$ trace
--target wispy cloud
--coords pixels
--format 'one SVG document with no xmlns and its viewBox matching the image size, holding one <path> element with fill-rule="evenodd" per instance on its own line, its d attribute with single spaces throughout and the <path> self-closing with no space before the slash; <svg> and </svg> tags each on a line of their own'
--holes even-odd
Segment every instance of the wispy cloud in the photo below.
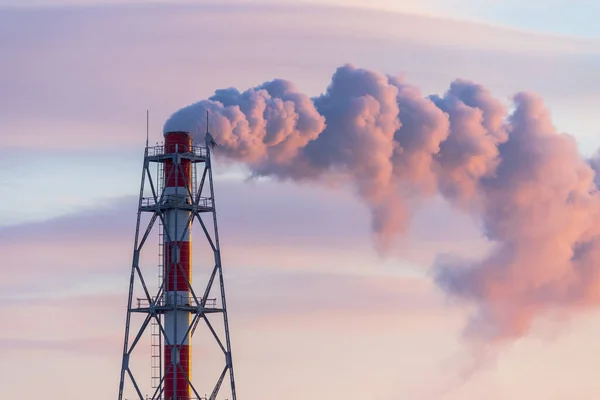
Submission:
<svg viewBox="0 0 600 400">
<path fill-rule="evenodd" d="M 138 145 L 143 134 L 145 109 L 150 107 L 153 132 L 157 132 L 169 113 L 185 104 L 209 95 L 216 87 L 249 87 L 275 76 L 285 77 L 298 83 L 304 92 L 318 94 L 336 66 L 349 62 L 395 74 L 405 73 L 417 84 L 423 83 L 425 92 L 443 90 L 452 79 L 466 77 L 487 84 L 499 95 L 525 89 L 535 90 L 559 104 L 560 98 L 590 97 L 596 94 L 599 43 L 532 35 L 483 25 L 394 13 L 309 6 L 241 5 L 234 7 L 205 5 L 201 6 L 122 6 L 19 11 L 0 11 L 0 20 L 6 34 L 0 40 L 1 52 L 11 55 L 0 68 L 3 143 L 29 147 L 63 145 L 84 147 Z M 234 30 L 222 30 L 228 25 Z"/>
<path fill-rule="evenodd" d="M 373 270 L 383 262 L 372 249 L 369 219 L 362 205 L 348 192 L 329 192 L 313 186 L 285 184 L 268 181 L 249 183 L 217 180 L 216 193 L 225 264 L 232 267 L 251 266 L 266 266 L 288 269 Z M 5 255 L 2 284 L 10 286 L 43 284 L 47 279 L 71 286 L 87 274 L 105 275 L 107 279 L 126 275 L 131 259 L 137 202 L 134 196 L 109 200 L 104 204 L 63 216 L 47 220 L 0 227 L 0 249 Z M 410 237 L 400 242 L 388 261 L 398 268 L 403 266 L 429 266 L 433 261 L 436 253 L 452 251 L 462 254 L 477 244 L 484 250 L 477 226 L 468 218 L 455 213 L 441 203 L 434 202 L 418 214 Z M 155 230 L 142 254 L 144 266 L 155 273 L 157 236 Z M 198 229 L 193 232 L 199 247 L 194 253 L 198 263 L 203 264 L 202 232 Z M 37 251 L 31 251 L 33 243 Z"/>
</svg>

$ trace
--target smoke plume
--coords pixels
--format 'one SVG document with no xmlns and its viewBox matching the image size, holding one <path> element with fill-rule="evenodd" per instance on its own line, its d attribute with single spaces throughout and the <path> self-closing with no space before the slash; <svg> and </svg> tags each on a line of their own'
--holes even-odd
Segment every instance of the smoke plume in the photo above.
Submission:
<svg viewBox="0 0 600 400">
<path fill-rule="evenodd" d="M 209 112 L 212 132 L 222 156 L 245 164 L 255 176 L 269 176 L 284 180 L 327 182 L 335 181 L 351 184 L 370 211 L 377 245 L 383 250 L 389 247 L 394 236 L 406 230 L 415 207 L 431 196 L 442 196 L 459 210 L 476 215 L 483 222 L 485 236 L 494 244 L 493 250 L 481 260 L 441 260 L 435 266 L 437 284 L 449 294 L 477 306 L 466 331 L 468 336 L 489 341 L 502 341 L 527 334 L 535 318 L 553 309 L 572 311 L 600 303 L 600 207 L 597 185 L 600 160 L 583 160 L 572 136 L 557 133 L 542 100 L 533 94 L 519 93 L 513 97 L 512 113 L 483 86 L 464 80 L 455 80 L 443 96 L 424 96 L 418 89 L 397 78 L 346 65 L 337 69 L 326 92 L 314 99 L 302 94 L 289 81 L 275 80 L 242 92 L 232 88 L 217 91 L 212 97 L 179 110 L 165 123 L 164 131 L 189 131 L 201 141 L 205 130 L 205 114 Z"/>
</svg>

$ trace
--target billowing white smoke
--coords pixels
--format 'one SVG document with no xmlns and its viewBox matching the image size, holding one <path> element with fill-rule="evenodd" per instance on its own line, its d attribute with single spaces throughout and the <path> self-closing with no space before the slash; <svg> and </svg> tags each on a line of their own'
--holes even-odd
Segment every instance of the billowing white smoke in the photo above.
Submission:
<svg viewBox="0 0 600 400">
<path fill-rule="evenodd" d="M 210 98 L 177 111 L 165 124 L 165 131 L 189 131 L 202 140 L 208 110 L 213 134 L 222 156 L 244 163 L 255 175 L 309 181 L 339 180 L 352 184 L 372 213 L 372 226 L 382 250 L 391 244 L 390 239 L 407 229 L 413 208 L 424 198 L 441 195 L 461 210 L 476 214 L 484 224 L 486 236 L 496 243 L 493 252 L 480 260 L 440 262 L 436 266 L 438 284 L 450 294 L 476 304 L 478 309 L 466 331 L 471 335 L 488 340 L 510 339 L 526 333 L 535 317 L 554 307 L 572 310 L 600 304 L 600 206 L 594 171 L 600 162 L 582 160 L 572 137 L 557 133 L 540 98 L 526 92 L 514 96 L 515 111 L 511 114 L 482 86 L 463 80 L 454 81 L 444 96 L 424 97 L 418 89 L 398 79 L 346 65 L 336 71 L 326 92 L 312 99 L 300 93 L 291 82 L 275 80 L 241 93 L 235 89 L 219 90 Z"/>
</svg>

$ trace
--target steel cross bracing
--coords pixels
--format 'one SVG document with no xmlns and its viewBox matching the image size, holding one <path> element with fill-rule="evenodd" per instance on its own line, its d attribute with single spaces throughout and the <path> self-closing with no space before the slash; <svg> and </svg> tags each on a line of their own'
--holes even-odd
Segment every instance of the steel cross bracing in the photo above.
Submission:
<svg viewBox="0 0 600 400">
<path fill-rule="evenodd" d="M 189 311 L 193 316 L 184 337 L 191 339 L 201 323 L 206 326 L 223 353 L 224 365 L 220 375 L 211 390 L 208 400 L 215 400 L 227 375 L 229 375 L 231 400 L 236 400 L 235 382 L 231 352 L 231 345 L 221 259 L 215 202 L 209 136 L 205 146 L 193 146 L 189 153 L 164 154 L 164 146 L 146 147 L 140 188 L 132 264 L 129 285 L 126 322 L 118 400 L 163 400 L 164 382 L 166 376 L 175 368 L 178 374 L 186 375 L 178 361 L 159 371 L 160 377 L 154 376 L 157 381 L 152 384 L 153 391 L 151 396 L 142 393 L 142 385 L 137 381 L 130 361 L 148 327 L 152 326 L 158 330 L 161 344 L 171 346 L 165 331 L 162 317 L 166 311 Z M 167 303 L 164 298 L 165 290 L 165 279 L 160 282 L 156 293 L 151 294 L 140 266 L 140 255 L 158 219 L 164 238 L 170 241 L 174 239 L 181 241 L 186 232 L 180 238 L 171 238 L 166 227 L 164 214 L 166 210 L 186 210 L 190 212 L 186 231 L 194 221 L 198 222 L 213 253 L 214 263 L 210 276 L 202 293 L 198 294 L 194 289 L 179 262 L 174 263 L 166 268 L 178 268 L 185 278 L 191 297 L 182 303 L 177 301 Z M 170 175 L 174 175 L 178 169 L 183 177 L 181 159 L 189 159 L 195 169 L 197 165 L 202 167 L 202 172 L 199 182 L 184 182 L 188 192 L 178 200 L 165 196 L 162 186 L 162 181 L 168 181 L 170 177 L 159 178 L 157 187 L 150 171 L 150 163 L 163 163 L 170 158 L 176 168 L 171 168 Z M 219 335 L 207 315 L 221 313 L 224 335 Z M 132 317 L 133 313 L 144 315 L 143 320 L 137 331 L 132 330 Z M 185 377 L 196 399 L 207 399 L 200 395 L 190 376 Z M 220 305 L 216 299 L 208 299 L 216 280 L 218 280 Z M 148 223 L 142 234 L 142 213 L 147 213 L 151 216 Z M 143 297 L 134 303 L 134 289 L 140 287 L 143 292 Z M 126 383 L 133 388 L 134 397 L 124 398 Z M 146 183 L 150 187 L 151 197 L 144 197 Z M 212 217 L 212 230 L 202 216 Z M 170 275 L 168 269 L 163 276 Z M 157 171 L 163 170 L 161 165 Z M 192 179 L 197 178 L 195 172 Z"/>
</svg>

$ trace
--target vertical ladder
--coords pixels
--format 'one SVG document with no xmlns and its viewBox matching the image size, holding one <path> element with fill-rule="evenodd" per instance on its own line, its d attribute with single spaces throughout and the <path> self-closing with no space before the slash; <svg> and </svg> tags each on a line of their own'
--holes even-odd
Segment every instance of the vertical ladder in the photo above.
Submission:
<svg viewBox="0 0 600 400">
<path fill-rule="evenodd" d="M 158 254 L 158 287 L 159 289 L 163 281 L 164 267 L 164 229 L 162 219 L 158 219 L 159 226 L 158 233 L 159 237 L 158 242 L 159 249 Z M 165 182 L 164 171 L 164 164 L 160 162 L 157 165 L 157 193 L 160 200 L 160 198 L 164 189 Z M 158 299 L 158 305 L 162 305 L 162 299 Z"/>
<path fill-rule="evenodd" d="M 151 377 L 152 381 L 152 388 L 155 389 L 159 386 L 162 375 L 162 337 L 159 325 L 156 319 L 154 317 L 151 321 L 151 357 L 152 373 Z M 159 227 L 158 231 L 159 235 L 158 252 L 158 276 L 157 289 L 162 284 L 164 260 L 163 256 L 164 252 L 164 238 L 162 221 L 159 218 Z M 157 305 L 162 305 L 161 297 L 157 299 Z M 161 319 L 160 313 L 157 318 Z"/>
<path fill-rule="evenodd" d="M 161 377 L 162 367 L 162 355 L 161 334 L 159 326 L 153 317 L 151 325 L 151 378 L 152 388 L 155 389 L 159 386 Z"/>
<path fill-rule="evenodd" d="M 197 163 L 192 163 L 192 170 L 191 185 L 192 203 L 194 200 L 196 195 L 197 187 Z"/>
<path fill-rule="evenodd" d="M 152 317 L 151 324 L 151 364 L 152 372 L 151 376 L 152 382 L 152 388 L 155 389 L 159 386 L 162 375 L 162 337 L 159 325 L 156 319 Z M 159 241 L 158 278 L 158 287 L 159 289 L 162 282 L 163 270 L 163 230 L 162 221 L 159 220 Z M 157 306 L 162 304 L 160 297 L 157 301 Z M 156 317 L 161 319 L 161 314 Z"/>
</svg>

